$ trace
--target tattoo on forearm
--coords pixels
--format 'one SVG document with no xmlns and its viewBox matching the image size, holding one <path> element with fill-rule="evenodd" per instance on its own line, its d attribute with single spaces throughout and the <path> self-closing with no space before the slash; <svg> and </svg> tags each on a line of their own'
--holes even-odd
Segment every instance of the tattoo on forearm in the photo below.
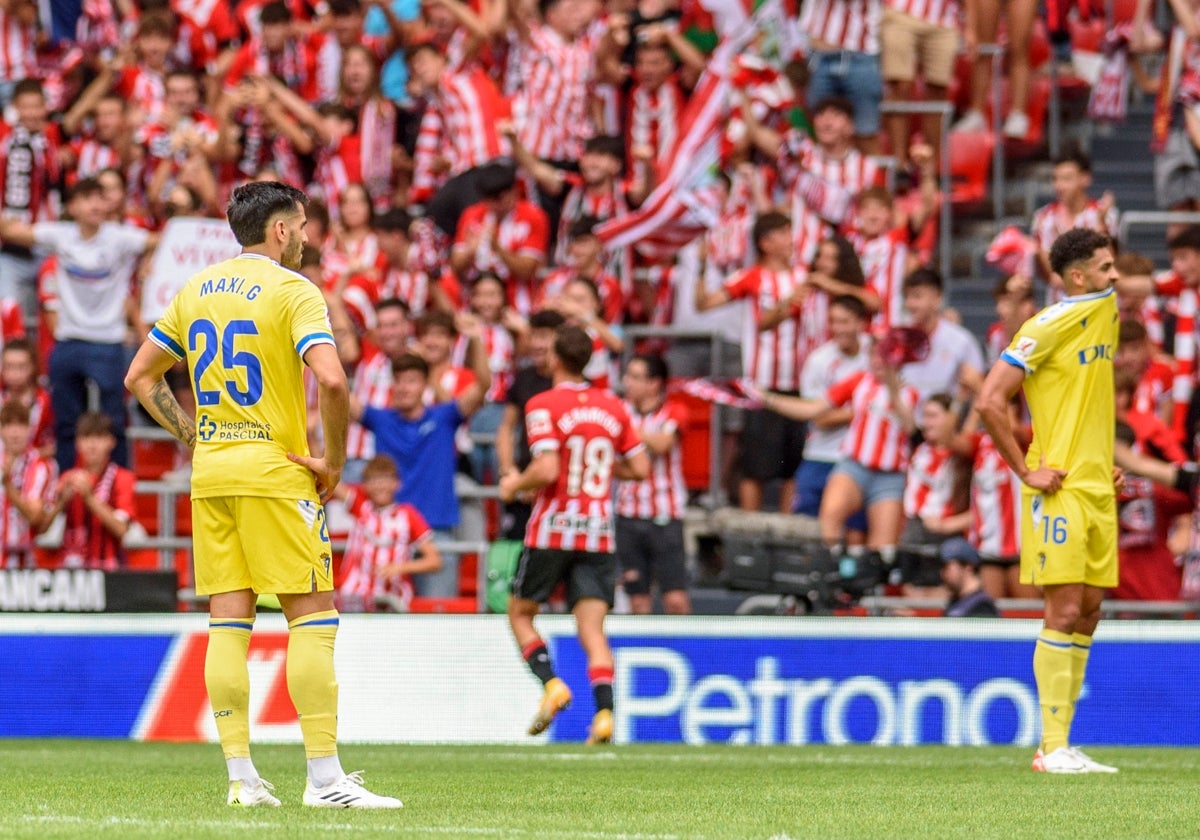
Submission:
<svg viewBox="0 0 1200 840">
<path fill-rule="evenodd" d="M 187 446 L 193 449 L 196 439 L 196 430 L 194 422 L 184 411 L 172 393 L 164 380 L 160 380 L 153 385 L 149 394 L 149 403 L 146 407 L 160 424 Z"/>
</svg>

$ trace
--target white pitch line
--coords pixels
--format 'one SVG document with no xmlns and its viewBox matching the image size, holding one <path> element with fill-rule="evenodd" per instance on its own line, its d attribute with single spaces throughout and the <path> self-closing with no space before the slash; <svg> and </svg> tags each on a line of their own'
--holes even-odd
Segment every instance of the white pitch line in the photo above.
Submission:
<svg viewBox="0 0 1200 840">
<path fill-rule="evenodd" d="M 530 837 L 562 838 L 562 840 L 686 840 L 704 840 L 702 835 L 555 830 L 531 830 L 511 828 L 478 826 L 465 826 L 393 825 L 389 827 L 342 822 L 338 823 L 321 823 L 320 829 L 352 832 L 411 831 L 427 834 L 432 833 L 438 834 L 511 837 L 515 838 Z M 120 826 L 125 827 L 172 829 L 184 824 L 182 820 L 117 817 L 94 819 L 77 816 L 48 814 L 44 815 L 22 815 L 18 820 L 26 824 L 91 826 L 99 828 Z M 204 820 L 186 819 L 187 826 L 221 829 L 280 829 L 288 827 L 278 822 L 251 820 Z"/>
</svg>

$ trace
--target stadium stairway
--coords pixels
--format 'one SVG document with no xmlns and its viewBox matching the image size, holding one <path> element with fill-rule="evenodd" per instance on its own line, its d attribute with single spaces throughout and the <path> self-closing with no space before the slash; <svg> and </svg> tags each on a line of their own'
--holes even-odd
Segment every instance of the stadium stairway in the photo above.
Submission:
<svg viewBox="0 0 1200 840">
<path fill-rule="evenodd" d="M 1151 101 L 1135 102 L 1131 103 L 1128 118 L 1123 124 L 1105 127 L 1093 137 L 1091 147 L 1093 166 L 1094 195 L 1110 189 L 1116 198 L 1116 205 L 1123 212 L 1161 209 L 1155 203 L 1153 157 L 1149 149 L 1151 120 L 1154 106 Z M 1163 232 L 1158 229 L 1143 227 L 1131 228 L 1126 248 L 1144 254 L 1155 260 L 1156 264 L 1165 267 L 1168 261 Z"/>
</svg>

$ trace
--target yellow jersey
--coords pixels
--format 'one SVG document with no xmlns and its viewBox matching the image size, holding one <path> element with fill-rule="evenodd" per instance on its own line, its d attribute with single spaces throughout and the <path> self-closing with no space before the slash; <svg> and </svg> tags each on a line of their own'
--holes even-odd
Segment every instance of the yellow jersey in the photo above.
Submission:
<svg viewBox="0 0 1200 840">
<path fill-rule="evenodd" d="M 1002 355 L 1003 360 L 1026 371 L 1023 387 L 1032 420 L 1034 438 L 1025 463 L 1034 470 L 1044 458 L 1047 466 L 1067 471 L 1062 488 L 1103 492 L 1112 490 L 1113 448 L 1115 421 L 1113 361 L 1118 341 L 1119 317 L 1114 288 L 1104 291 L 1065 298 L 1024 323 Z"/>
<path fill-rule="evenodd" d="M 262 255 L 245 254 L 201 270 L 184 285 L 150 333 L 149 339 L 172 356 L 186 360 L 195 399 L 197 436 L 192 469 L 192 498 L 223 496 L 254 496 L 301 499 L 313 498 L 315 481 L 309 470 L 286 459 L 287 452 L 308 455 L 302 357 L 314 344 L 334 344 L 323 295 L 309 280 Z"/>
</svg>

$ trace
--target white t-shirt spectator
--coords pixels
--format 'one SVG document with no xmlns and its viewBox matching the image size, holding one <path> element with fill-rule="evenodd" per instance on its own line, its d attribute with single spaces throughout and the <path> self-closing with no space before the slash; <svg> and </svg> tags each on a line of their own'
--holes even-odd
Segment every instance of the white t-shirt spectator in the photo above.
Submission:
<svg viewBox="0 0 1200 840">
<path fill-rule="evenodd" d="M 854 373 L 867 370 L 868 360 L 868 340 L 864 337 L 860 342 L 858 354 L 851 356 L 845 355 L 834 341 L 825 342 L 809 355 L 802 368 L 800 390 L 800 397 L 822 399 L 831 387 Z M 818 428 L 815 423 L 810 423 L 804 449 L 804 460 L 830 463 L 839 462 L 841 445 L 848 432 L 848 425 L 832 428 Z"/>
<path fill-rule="evenodd" d="M 39 222 L 32 226 L 36 245 L 51 251 L 57 258 L 57 268 L 49 280 L 51 287 L 46 290 L 54 300 L 47 308 L 58 313 L 55 340 L 78 340 L 108 344 L 121 343 L 126 337 L 126 306 L 131 290 L 131 282 L 136 261 L 145 249 L 149 232 L 133 226 L 110 222 L 102 224 L 92 239 L 83 240 L 76 222 Z"/>
<path fill-rule="evenodd" d="M 986 369 L 983 356 L 978 342 L 970 332 L 958 324 L 942 319 L 930 337 L 930 349 L 926 360 L 906 365 L 901 369 L 901 379 L 918 390 L 922 402 L 934 394 L 945 393 L 953 397 L 957 393 L 959 379 L 963 366 L 968 365 L 981 373 Z"/>
</svg>

